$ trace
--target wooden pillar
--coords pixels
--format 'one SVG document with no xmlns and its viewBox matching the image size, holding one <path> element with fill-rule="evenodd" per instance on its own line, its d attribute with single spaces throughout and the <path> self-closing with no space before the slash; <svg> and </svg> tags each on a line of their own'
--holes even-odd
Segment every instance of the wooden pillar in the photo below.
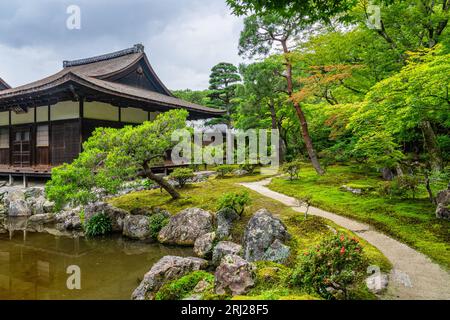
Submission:
<svg viewBox="0 0 450 320">
<path fill-rule="evenodd" d="M 84 112 L 84 101 L 85 101 L 84 97 L 81 97 L 79 103 L 79 120 L 80 140 L 80 144 L 79 151 L 82 152 L 83 150 L 83 130 Z"/>
<path fill-rule="evenodd" d="M 48 153 L 49 151 L 48 157 L 49 161 L 49 166 L 51 166 L 52 162 L 52 132 L 51 113 L 51 106 L 49 103 L 48 108 L 48 128 L 49 142 Z"/>
<path fill-rule="evenodd" d="M 12 118 L 11 111 L 10 109 L 8 114 L 9 120 L 9 166 L 12 166 L 12 140 L 13 142 L 12 133 Z"/>
</svg>

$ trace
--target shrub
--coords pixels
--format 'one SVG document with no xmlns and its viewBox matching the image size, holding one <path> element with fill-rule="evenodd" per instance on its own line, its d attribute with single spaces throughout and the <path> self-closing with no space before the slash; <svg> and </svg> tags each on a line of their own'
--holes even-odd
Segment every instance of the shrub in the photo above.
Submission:
<svg viewBox="0 0 450 320">
<path fill-rule="evenodd" d="M 142 186 L 146 189 L 148 190 L 154 187 L 156 184 L 155 182 L 149 179 L 144 179 L 142 182 Z"/>
<path fill-rule="evenodd" d="M 156 213 L 149 217 L 149 223 L 150 233 L 153 239 L 156 239 L 161 229 L 168 224 L 169 220 L 168 216 L 167 218 L 163 213 Z"/>
<path fill-rule="evenodd" d="M 194 172 L 192 169 L 188 168 L 177 168 L 169 175 L 169 179 L 175 181 L 179 184 L 180 188 L 184 187 L 187 182 L 194 177 Z"/>
<path fill-rule="evenodd" d="M 210 284 L 210 288 L 212 288 L 214 281 L 214 276 L 211 274 L 204 271 L 195 271 L 176 280 L 167 283 L 163 285 L 155 296 L 155 300 L 180 300 L 184 298 L 191 293 L 200 281 L 205 280 Z"/>
<path fill-rule="evenodd" d="M 248 172 L 249 174 L 253 174 L 255 169 L 256 169 L 256 165 L 255 164 L 245 163 L 244 164 L 240 164 L 239 168 L 242 170 L 244 170 Z"/>
<path fill-rule="evenodd" d="M 221 177 L 223 177 L 227 174 L 232 172 L 234 169 L 235 168 L 231 165 L 220 165 L 215 168 L 216 173 L 217 171 Z"/>
<path fill-rule="evenodd" d="M 333 236 L 326 239 L 314 248 L 300 256 L 298 264 L 295 269 L 292 276 L 292 283 L 300 287 L 307 292 L 312 293 L 317 293 L 321 296 L 327 299 L 332 299 L 347 298 L 347 291 L 351 285 L 355 284 L 358 280 L 364 276 L 367 265 L 367 262 L 362 252 L 362 248 L 357 239 L 354 238 L 350 239 L 343 235 Z"/>
<path fill-rule="evenodd" d="M 227 208 L 234 210 L 237 214 L 242 215 L 245 209 L 245 207 L 251 203 L 251 200 L 247 191 L 245 191 L 241 193 L 231 193 L 233 192 L 223 194 L 218 200 L 218 210 L 221 210 Z"/>
<path fill-rule="evenodd" d="M 84 225 L 84 229 L 86 234 L 88 237 L 92 237 L 104 235 L 111 232 L 112 230 L 112 225 L 111 220 L 106 214 L 102 213 L 98 213 L 90 218 Z"/>
<path fill-rule="evenodd" d="M 301 162 L 297 160 L 295 160 L 293 161 L 284 163 L 281 168 L 282 172 L 289 174 L 289 178 L 291 181 L 298 178 L 300 171 L 301 166 Z"/>
<path fill-rule="evenodd" d="M 399 176 L 395 177 L 392 181 L 387 181 L 380 184 L 378 189 L 378 193 L 383 196 L 396 197 L 404 198 L 408 196 L 408 192 L 411 192 L 413 199 L 414 199 L 417 192 L 420 184 L 420 179 L 416 176 L 408 175 Z"/>
</svg>

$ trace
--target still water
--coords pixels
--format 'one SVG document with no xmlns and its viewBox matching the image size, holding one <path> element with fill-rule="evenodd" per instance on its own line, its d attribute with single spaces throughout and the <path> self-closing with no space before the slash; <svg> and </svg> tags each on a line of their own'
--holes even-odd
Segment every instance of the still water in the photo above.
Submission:
<svg viewBox="0 0 450 320">
<path fill-rule="evenodd" d="M 24 236 L 23 231 L 15 231 L 14 234 L 0 234 L 0 300 L 11 299 L 122 299 L 130 299 L 131 294 L 145 274 L 155 262 L 165 255 L 192 256 L 192 249 L 170 247 L 154 244 L 149 244 L 132 241 L 116 236 L 92 240 L 83 238 L 71 238 L 39 233 L 28 233 Z M 81 273 L 81 290 L 69 290 L 66 284 L 68 277 L 67 268 L 73 265 L 79 266 Z"/>
</svg>

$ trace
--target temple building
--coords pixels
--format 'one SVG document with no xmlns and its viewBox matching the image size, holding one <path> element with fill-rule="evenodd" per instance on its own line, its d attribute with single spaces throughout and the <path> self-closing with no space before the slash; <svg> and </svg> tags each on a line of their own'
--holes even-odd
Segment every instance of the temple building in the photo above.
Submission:
<svg viewBox="0 0 450 320">
<path fill-rule="evenodd" d="M 13 89 L 0 78 L 0 175 L 41 176 L 49 176 L 52 167 L 71 162 L 82 151 L 82 144 L 97 127 L 110 127 L 119 128 L 125 125 L 134 125 L 153 120 L 158 113 L 177 108 L 188 109 L 190 119 L 206 119 L 222 115 L 224 111 L 199 105 L 178 99 L 168 90 L 155 73 L 148 60 L 142 45 L 138 44 L 131 48 L 108 54 L 79 60 L 63 62 L 63 70 L 51 76 Z"/>
</svg>

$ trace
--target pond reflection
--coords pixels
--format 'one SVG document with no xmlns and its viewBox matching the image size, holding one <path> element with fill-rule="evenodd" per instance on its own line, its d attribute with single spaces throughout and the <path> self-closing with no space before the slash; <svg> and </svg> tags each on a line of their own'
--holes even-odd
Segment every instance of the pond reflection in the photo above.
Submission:
<svg viewBox="0 0 450 320">
<path fill-rule="evenodd" d="M 73 238 L 57 236 L 49 234 L 27 232 L 23 229 L 16 228 L 0 235 L 0 299 L 125 299 L 129 299 L 132 292 L 137 286 L 145 273 L 150 269 L 152 265 L 165 255 L 192 256 L 192 250 L 187 248 L 169 247 L 157 244 L 151 244 L 131 241 L 118 236 L 97 239 Z M 70 274 L 66 273 L 67 268 L 72 265 L 79 266 L 81 271 L 81 290 L 69 290 L 65 284 Z"/>
</svg>

